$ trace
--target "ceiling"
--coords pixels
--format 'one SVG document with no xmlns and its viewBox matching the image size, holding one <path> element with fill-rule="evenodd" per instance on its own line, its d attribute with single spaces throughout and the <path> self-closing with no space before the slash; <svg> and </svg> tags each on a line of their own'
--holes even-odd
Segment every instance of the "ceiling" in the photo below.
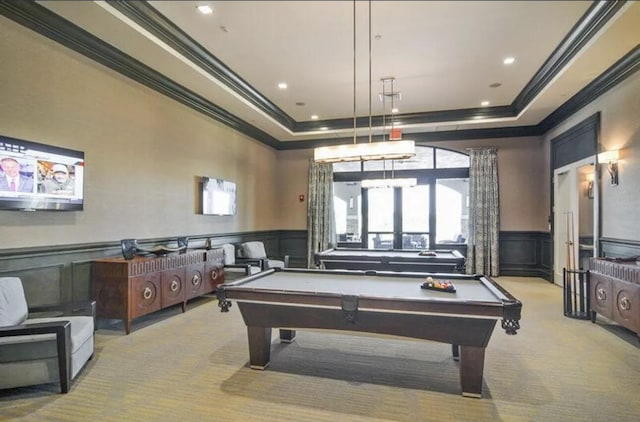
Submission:
<svg viewBox="0 0 640 422">
<path fill-rule="evenodd" d="M 607 87 L 639 68 L 640 2 L 536 1 L 356 1 L 346 1 L 188 1 L 110 2 L 39 1 L 30 6 L 2 6 L 0 12 L 124 74 L 278 149 L 298 148 L 353 140 L 355 103 L 358 136 L 368 136 L 370 114 L 375 138 L 393 127 L 401 128 L 405 139 L 431 140 L 488 134 L 511 136 L 537 134 L 600 94 Z M 394 77 L 393 90 L 400 95 L 380 97 L 385 77 Z M 200 5 L 210 5 L 214 13 L 205 16 L 196 9 Z M 507 56 L 516 59 L 510 66 L 502 63 Z M 277 88 L 279 82 L 287 82 L 288 89 Z M 391 114 L 391 99 L 399 113 Z M 392 92 L 389 83 L 383 89 Z"/>
</svg>

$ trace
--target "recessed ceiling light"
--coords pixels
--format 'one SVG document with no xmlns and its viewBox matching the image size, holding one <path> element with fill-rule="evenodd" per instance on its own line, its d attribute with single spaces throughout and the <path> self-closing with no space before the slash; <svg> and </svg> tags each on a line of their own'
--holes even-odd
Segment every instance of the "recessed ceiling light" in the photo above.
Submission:
<svg viewBox="0 0 640 422">
<path fill-rule="evenodd" d="M 286 82 L 281 82 L 279 83 L 278 84 L 278 88 L 281 89 L 287 89 L 288 86 Z"/>
<path fill-rule="evenodd" d="M 199 5 L 201 6 L 197 6 L 197 8 L 201 13 L 206 15 L 211 14 L 213 13 L 213 9 L 208 5 Z"/>
<path fill-rule="evenodd" d="M 318 115 L 314 115 L 316 114 L 312 115 L 311 114 L 311 118 L 312 120 L 316 120 L 318 119 Z"/>
<path fill-rule="evenodd" d="M 399 109 L 397 108 L 392 108 L 391 113 L 395 114 L 399 112 Z"/>
<path fill-rule="evenodd" d="M 485 100 L 486 101 L 482 101 L 481 104 L 481 106 L 485 107 L 490 105 L 490 102 Z"/>
<path fill-rule="evenodd" d="M 515 62 L 515 58 L 513 57 L 506 57 L 503 61 L 504 64 L 506 65 L 510 65 L 514 63 Z"/>
</svg>

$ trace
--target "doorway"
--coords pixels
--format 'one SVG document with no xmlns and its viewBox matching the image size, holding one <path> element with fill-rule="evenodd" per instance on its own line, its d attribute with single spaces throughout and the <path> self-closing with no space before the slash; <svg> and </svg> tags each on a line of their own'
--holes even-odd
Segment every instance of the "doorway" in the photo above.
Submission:
<svg viewBox="0 0 640 422">
<path fill-rule="evenodd" d="M 595 241 L 598 237 L 597 213 L 598 191 L 597 176 L 595 170 L 595 157 L 590 157 L 562 167 L 554 171 L 554 234 L 553 238 L 554 246 L 554 263 L 553 280 L 555 284 L 562 286 L 563 282 L 563 268 L 574 270 L 588 269 L 588 257 L 597 256 L 597 246 Z"/>
</svg>

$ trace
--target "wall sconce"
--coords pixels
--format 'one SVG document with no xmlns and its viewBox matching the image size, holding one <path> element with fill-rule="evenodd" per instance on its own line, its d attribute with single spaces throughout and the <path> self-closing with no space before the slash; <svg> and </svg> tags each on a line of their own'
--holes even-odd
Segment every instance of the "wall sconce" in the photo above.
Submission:
<svg viewBox="0 0 640 422">
<path fill-rule="evenodd" d="M 593 186 L 594 180 L 594 173 L 587 173 L 586 175 L 587 187 L 585 192 L 585 196 L 586 196 L 590 199 L 594 198 Z"/>
<path fill-rule="evenodd" d="M 607 167 L 611 180 L 610 181 L 611 185 L 618 185 L 618 166 L 619 150 L 613 150 L 607 151 L 598 154 L 598 163 L 606 163 Z"/>
</svg>

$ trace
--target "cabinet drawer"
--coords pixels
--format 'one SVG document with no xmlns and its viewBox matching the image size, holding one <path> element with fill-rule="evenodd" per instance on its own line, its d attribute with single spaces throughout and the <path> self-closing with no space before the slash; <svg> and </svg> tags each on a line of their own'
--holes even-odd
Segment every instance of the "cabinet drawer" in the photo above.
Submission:
<svg viewBox="0 0 640 422">
<path fill-rule="evenodd" d="M 223 265 L 215 263 L 207 262 L 205 266 L 205 284 L 204 288 L 206 293 L 216 290 L 217 285 L 224 283 L 224 272 Z"/>
<path fill-rule="evenodd" d="M 611 319 L 613 318 L 612 305 L 613 302 L 612 281 L 609 277 L 599 274 L 591 273 L 590 282 L 591 310 L 607 318 Z"/>
<path fill-rule="evenodd" d="M 205 267 L 204 263 L 192 265 L 186 268 L 186 275 L 185 279 L 186 289 L 186 296 L 187 300 L 193 298 L 197 297 L 204 294 Z"/>
<path fill-rule="evenodd" d="M 161 292 L 160 288 L 161 280 L 161 274 L 156 272 L 130 278 L 130 289 L 129 302 L 130 300 L 129 312 L 131 313 L 130 318 L 141 316 L 161 309 Z"/>
<path fill-rule="evenodd" d="M 185 302 L 186 300 L 186 286 L 185 281 L 186 269 L 183 267 L 162 271 L 161 276 L 161 304 L 162 308 Z"/>
<path fill-rule="evenodd" d="M 613 319 L 625 327 L 639 333 L 640 329 L 640 285 L 619 281 L 612 282 L 613 294 L 612 298 L 613 304 Z"/>
</svg>

